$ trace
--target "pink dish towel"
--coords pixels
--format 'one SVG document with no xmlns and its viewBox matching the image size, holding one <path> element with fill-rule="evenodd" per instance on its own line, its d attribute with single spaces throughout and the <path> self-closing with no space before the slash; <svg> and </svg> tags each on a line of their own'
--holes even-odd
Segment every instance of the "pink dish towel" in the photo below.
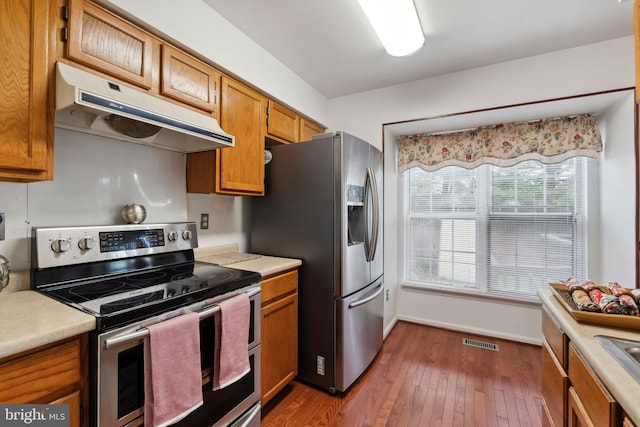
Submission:
<svg viewBox="0 0 640 427">
<path fill-rule="evenodd" d="M 219 302 L 220 312 L 220 321 L 216 323 L 215 358 L 214 362 L 213 389 L 217 390 L 225 387 L 240 379 L 250 371 L 248 348 L 250 306 L 249 297 L 245 292 Z"/>
<path fill-rule="evenodd" d="M 150 335 L 145 339 L 144 352 L 144 389 L 145 393 L 144 412 L 144 427 L 158 427 L 170 425 L 185 417 L 190 413 L 203 404 L 201 367 L 200 356 L 199 317 L 197 313 L 188 313 L 165 321 L 147 326 Z"/>
</svg>

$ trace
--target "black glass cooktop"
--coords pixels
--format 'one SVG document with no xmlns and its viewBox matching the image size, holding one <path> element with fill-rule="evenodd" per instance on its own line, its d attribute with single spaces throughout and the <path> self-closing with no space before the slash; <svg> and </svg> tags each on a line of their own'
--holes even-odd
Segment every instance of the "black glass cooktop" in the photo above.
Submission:
<svg viewBox="0 0 640 427">
<path fill-rule="evenodd" d="M 40 291 L 53 298 L 71 305 L 95 316 L 98 330 L 102 330 L 139 320 L 193 303 L 205 300 L 259 282 L 261 278 L 259 273 L 235 269 L 197 261 L 193 261 L 175 265 L 144 270 L 98 280 L 93 280 L 57 286 L 49 287 Z"/>
</svg>

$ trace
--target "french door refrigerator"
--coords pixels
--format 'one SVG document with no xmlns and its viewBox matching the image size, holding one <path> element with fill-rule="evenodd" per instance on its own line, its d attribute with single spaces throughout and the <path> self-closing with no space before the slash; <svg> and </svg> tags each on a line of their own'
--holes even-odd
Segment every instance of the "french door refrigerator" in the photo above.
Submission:
<svg viewBox="0 0 640 427">
<path fill-rule="evenodd" d="M 325 389 L 332 393 L 343 392 L 365 371 L 381 348 L 383 336 L 382 177 L 382 153 L 363 140 L 343 132 L 316 135 L 312 141 L 269 147 L 273 159 L 265 166 L 266 196 L 252 199 L 250 252 L 302 259 L 299 275 L 299 334 L 298 379 Z"/>
</svg>

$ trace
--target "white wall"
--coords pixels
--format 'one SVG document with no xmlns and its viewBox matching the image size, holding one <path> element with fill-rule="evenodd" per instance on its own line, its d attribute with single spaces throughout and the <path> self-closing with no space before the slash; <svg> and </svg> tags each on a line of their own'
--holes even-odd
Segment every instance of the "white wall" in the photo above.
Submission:
<svg viewBox="0 0 640 427">
<path fill-rule="evenodd" d="M 330 100 L 329 105 L 329 124 L 331 128 L 345 130 L 382 147 L 383 124 L 484 109 L 630 87 L 634 86 L 634 48 L 632 36 L 605 42 L 504 63 Z M 539 307 L 425 291 L 400 286 L 401 275 L 401 239 L 392 233 L 400 233 L 395 208 L 402 203 L 398 193 L 395 159 L 395 141 L 385 140 L 385 285 L 394 296 L 385 305 L 385 330 L 389 329 L 396 317 L 413 321 L 533 343 L 539 342 L 541 337 Z M 625 214 L 620 221 L 612 221 L 607 225 L 635 236 L 635 209 L 625 204 Z M 633 202 L 634 189 L 633 178 L 635 169 L 631 165 L 625 178 L 627 185 L 611 190 L 619 202 L 625 198 Z M 625 259 L 615 265 L 626 272 L 615 277 L 625 277 L 635 270 L 634 249 L 625 244 Z M 625 126 L 621 138 L 633 145 L 632 127 L 627 129 L 629 117 L 622 115 L 611 126 Z M 623 167 L 628 168 L 628 158 L 633 159 L 633 152 L 627 144 L 620 144 L 623 154 L 613 149 L 606 156 L 627 156 Z M 607 176 L 612 175 L 617 166 L 613 166 Z"/>
</svg>

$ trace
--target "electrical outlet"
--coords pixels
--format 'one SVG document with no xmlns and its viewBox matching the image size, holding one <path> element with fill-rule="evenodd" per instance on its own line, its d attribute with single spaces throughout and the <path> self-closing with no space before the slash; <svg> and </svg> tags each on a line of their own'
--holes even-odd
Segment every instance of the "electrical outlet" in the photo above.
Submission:
<svg viewBox="0 0 640 427">
<path fill-rule="evenodd" d="M 202 229 L 208 229 L 209 227 L 209 214 L 205 213 L 203 213 L 201 214 L 200 227 Z"/>
<path fill-rule="evenodd" d="M 4 213 L 0 213 L 0 241 L 5 240 L 5 215 Z"/>
</svg>

